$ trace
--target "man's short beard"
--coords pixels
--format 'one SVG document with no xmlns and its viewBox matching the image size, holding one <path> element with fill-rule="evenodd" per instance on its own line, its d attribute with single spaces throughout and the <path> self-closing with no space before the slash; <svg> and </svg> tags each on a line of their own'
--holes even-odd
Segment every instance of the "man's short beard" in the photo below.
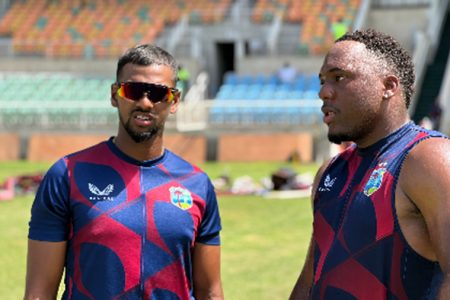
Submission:
<svg viewBox="0 0 450 300">
<path fill-rule="evenodd" d="M 363 122 L 360 123 L 364 125 L 354 126 L 352 130 L 347 130 L 347 133 L 343 132 L 337 133 L 332 133 L 328 132 L 328 140 L 331 142 L 339 145 L 343 142 L 353 142 L 357 144 L 362 139 L 370 134 L 374 130 L 372 125 L 375 122 L 373 118 L 364 118 Z"/>
<path fill-rule="evenodd" d="M 134 142 L 139 143 L 141 143 L 150 140 L 155 137 L 162 131 L 164 126 L 152 126 L 150 130 L 145 132 L 137 132 L 132 129 L 130 123 L 130 119 L 125 123 L 122 122 L 125 129 Z"/>
<path fill-rule="evenodd" d="M 352 138 L 347 135 L 343 134 L 328 134 L 328 140 L 333 143 L 336 144 L 340 145 L 343 142 L 352 141 Z"/>
<path fill-rule="evenodd" d="M 127 126 L 125 128 L 130 137 L 132 138 L 134 142 L 139 143 L 141 143 L 150 140 L 158 134 L 159 130 L 158 128 L 152 128 L 151 131 L 143 132 L 136 132 Z"/>
</svg>

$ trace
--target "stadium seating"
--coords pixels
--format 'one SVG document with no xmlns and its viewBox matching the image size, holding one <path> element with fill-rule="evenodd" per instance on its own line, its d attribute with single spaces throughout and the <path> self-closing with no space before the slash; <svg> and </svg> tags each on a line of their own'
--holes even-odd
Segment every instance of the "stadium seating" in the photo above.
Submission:
<svg viewBox="0 0 450 300">
<path fill-rule="evenodd" d="M 81 123 L 87 122 L 91 124 L 100 123 L 106 124 L 108 120 L 116 117 L 115 111 L 111 108 L 109 100 L 109 87 L 113 80 L 108 78 L 77 77 L 71 74 L 59 73 L 9 73 L 0 75 L 0 116 L 3 120 L 3 124 L 26 126 L 55 127 L 51 124 L 63 125 L 69 128 L 73 126 L 80 127 Z"/>
<path fill-rule="evenodd" d="M 354 20 L 361 1 L 359 0 L 258 0 L 252 10 L 252 21 L 258 23 L 271 22 L 276 15 L 281 16 L 285 23 L 299 24 L 301 28 L 298 48 L 300 53 L 323 54 L 334 40 L 334 37 L 331 28 L 333 23 L 339 20 L 347 24 L 350 29 Z"/>
<path fill-rule="evenodd" d="M 320 89 L 319 81 L 316 75 L 299 74 L 291 84 L 281 83 L 275 74 L 240 75 L 233 72 L 227 72 L 224 77 L 224 82 L 220 87 L 216 95 L 214 104 L 210 112 L 210 120 L 212 124 L 220 125 L 227 124 L 244 124 L 248 123 L 267 124 L 277 124 L 284 123 L 292 125 L 306 123 L 311 123 L 317 120 L 320 113 L 317 103 L 319 87 Z"/>
<path fill-rule="evenodd" d="M 59 101 L 83 101 L 87 100 L 94 101 L 104 101 L 109 99 L 109 87 L 113 79 L 77 77 L 71 74 L 59 73 L 38 73 L 34 74 L 20 73 L 17 74 L 11 73 L 0 75 L 0 101 L 20 100 L 21 101 L 40 101 L 44 100 Z"/>
<path fill-rule="evenodd" d="M 113 78 L 82 77 L 66 73 L 0 73 L 0 118 L 10 126 L 21 125 L 47 127 L 51 128 L 53 124 L 63 124 L 67 127 L 75 126 L 80 127 L 83 122 L 106 124 L 117 115 L 111 107 L 109 101 L 109 86 L 113 82 Z M 316 122 L 320 112 L 317 105 L 317 96 L 316 77 L 301 75 L 290 85 L 279 83 L 277 77 L 273 75 L 245 75 L 241 76 L 228 72 L 226 81 L 219 91 L 209 114 L 211 123 L 216 125 L 227 124 L 286 124 L 295 125 Z"/>
<path fill-rule="evenodd" d="M 215 99 L 244 100 L 254 100 L 291 99 L 300 99 L 299 94 L 307 92 L 315 92 L 317 94 L 320 87 L 319 82 L 316 75 L 311 75 L 299 74 L 293 82 L 289 84 L 280 82 L 278 78 L 275 74 L 263 75 L 265 74 L 249 75 L 239 75 L 233 72 L 229 72 L 225 74 L 224 84 L 220 87 Z"/>
<path fill-rule="evenodd" d="M 300 44 L 307 45 L 308 52 L 312 54 L 321 54 L 327 51 L 329 47 L 335 38 L 331 29 L 332 24 L 340 20 L 345 23 L 350 29 L 353 22 L 360 4 L 360 0 L 338 0 L 316 1 L 308 1 L 307 7 L 302 7 L 303 10 L 308 11 L 308 15 L 304 19 L 300 39 Z"/>
<path fill-rule="evenodd" d="M 153 41 L 183 16 L 188 16 L 189 22 L 196 24 L 221 22 L 225 19 L 233 1 L 229 0 L 26 0 L 14 1 L 0 20 L 0 36 L 11 36 L 15 54 L 44 56 L 62 58 L 115 58 L 131 45 Z M 317 100 L 318 84 L 317 78 L 302 75 L 289 85 L 280 84 L 276 76 L 271 74 L 243 75 L 228 73 L 218 92 L 210 116 L 212 121 L 217 123 L 230 122 L 244 123 L 252 121 L 264 123 L 291 122 L 298 122 L 298 115 L 318 113 L 317 106 L 306 104 Z M 333 39 L 330 28 L 331 24 L 340 18 L 351 25 L 361 0 L 257 0 L 246 2 L 254 4 L 250 18 L 255 23 L 271 22 L 275 16 L 281 16 L 284 23 L 297 25 L 301 28 L 298 44 L 299 52 L 318 54 L 326 50 Z M 108 97 L 107 84 L 99 84 L 96 79 L 58 77 L 61 82 L 53 85 L 52 79 L 41 74 L 31 80 L 37 84 L 17 91 L 8 79 L 2 80 L 0 101 L 11 99 L 59 102 L 72 99 L 80 101 L 103 101 Z M 241 105 L 242 101 L 266 101 L 266 106 Z M 276 107 L 272 103 L 282 103 Z M 39 82 L 39 76 L 45 78 Z"/>
<path fill-rule="evenodd" d="M 154 0 L 150 2 L 145 0 L 22 0 L 12 2 L 11 7 L 0 20 L 0 36 L 10 36 L 13 40 L 13 48 L 16 53 L 28 55 L 44 55 L 50 57 L 116 57 L 131 45 L 153 41 L 164 32 L 167 27 L 176 23 L 185 14 L 192 24 L 209 24 L 223 21 L 230 8 L 232 0 Z M 334 39 L 330 29 L 332 23 L 341 19 L 351 27 L 361 0 L 257 0 L 252 8 L 251 18 L 256 24 L 271 22 L 275 16 L 281 16 L 285 23 L 299 24 L 301 28 L 298 45 L 299 52 L 316 54 L 323 53 Z"/>
<path fill-rule="evenodd" d="M 0 21 L 0 36 L 10 36 L 13 40 L 13 48 L 16 53 L 30 55 L 44 55 L 50 57 L 118 57 L 128 46 L 146 42 L 151 42 L 164 31 L 165 27 L 178 21 L 182 15 L 189 15 L 191 21 L 209 23 L 222 21 L 232 0 L 154 0 L 150 2 L 142 0 L 24 0 L 14 2 L 10 8 Z"/>
</svg>

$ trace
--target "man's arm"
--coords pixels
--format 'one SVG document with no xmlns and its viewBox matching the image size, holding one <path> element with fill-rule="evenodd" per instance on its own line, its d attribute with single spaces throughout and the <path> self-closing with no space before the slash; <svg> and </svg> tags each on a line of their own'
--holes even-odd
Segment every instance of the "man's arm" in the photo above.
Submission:
<svg viewBox="0 0 450 300">
<path fill-rule="evenodd" d="M 223 300 L 223 295 L 220 271 L 220 246 L 216 245 L 208 245 L 200 243 L 196 243 L 194 248 L 193 257 L 193 277 L 195 298 L 199 300 Z"/>
<path fill-rule="evenodd" d="M 399 179 L 400 186 L 402 190 L 406 195 L 417 207 L 423 217 L 426 227 L 431 247 L 444 275 L 442 284 L 440 288 L 438 299 L 447 299 L 450 294 L 450 140 L 433 138 L 422 142 L 413 149 L 405 161 L 404 166 Z"/>
<path fill-rule="evenodd" d="M 309 299 L 309 295 L 313 280 L 313 243 L 312 238 L 309 247 L 308 252 L 303 268 L 297 281 L 290 295 L 289 300 L 300 300 Z"/>
<path fill-rule="evenodd" d="M 298 279 L 291 293 L 289 300 L 300 300 L 309 299 L 310 294 L 310 290 L 312 286 L 313 280 L 313 269 L 314 259 L 313 255 L 314 251 L 314 246 L 313 239 L 311 236 L 310 244 L 308 250 L 307 256 L 302 270 Z M 312 187 L 311 202 L 313 208 L 313 204 L 315 196 L 315 191 L 316 191 L 322 176 L 329 163 L 329 160 L 321 166 L 315 176 Z"/>
<path fill-rule="evenodd" d="M 26 275 L 25 300 L 37 299 L 42 300 L 56 299 L 58 290 L 64 267 L 66 252 L 66 246 L 67 242 L 47 242 L 31 240 L 28 240 L 27 270 Z"/>
</svg>

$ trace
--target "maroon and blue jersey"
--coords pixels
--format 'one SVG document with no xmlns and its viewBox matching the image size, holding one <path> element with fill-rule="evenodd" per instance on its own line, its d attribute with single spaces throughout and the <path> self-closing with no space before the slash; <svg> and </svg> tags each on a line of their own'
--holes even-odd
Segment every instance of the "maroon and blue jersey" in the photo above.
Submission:
<svg viewBox="0 0 450 300">
<path fill-rule="evenodd" d="M 32 209 L 29 233 L 29 238 L 33 240 L 56 242 L 68 241 L 65 269 L 65 291 L 62 299 L 193 299 L 192 252 L 195 243 L 219 245 L 221 225 L 215 191 L 206 174 L 168 150 L 157 160 L 140 162 L 128 157 L 115 146 L 110 140 L 62 158 L 49 169 L 37 193 Z"/>
<path fill-rule="evenodd" d="M 413 250 L 406 241 L 399 226 L 395 205 L 395 190 L 401 167 L 407 155 L 415 145 L 426 139 L 433 138 L 446 138 L 441 133 L 428 131 L 410 122 L 395 132 L 373 145 L 363 149 L 351 146 L 332 160 L 320 180 L 314 200 L 314 217 L 313 232 L 314 254 L 314 275 L 311 293 L 312 299 L 348 300 L 353 299 L 427 299 L 435 293 L 442 274 L 437 262 L 426 259 Z"/>
</svg>

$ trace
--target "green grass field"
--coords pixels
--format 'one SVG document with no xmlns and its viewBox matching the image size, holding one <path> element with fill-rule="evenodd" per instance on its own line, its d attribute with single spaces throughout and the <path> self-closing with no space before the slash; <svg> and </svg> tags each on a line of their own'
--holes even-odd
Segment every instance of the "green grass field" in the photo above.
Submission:
<svg viewBox="0 0 450 300">
<path fill-rule="evenodd" d="M 222 219 L 222 279 L 226 299 L 233 300 L 266 300 L 287 299 L 305 258 L 311 229 L 312 220 L 310 202 L 307 198 L 283 200 L 279 199 L 269 199 L 258 196 L 219 196 L 219 203 Z M 26 250 L 28 222 L 33 195 L 18 197 L 11 201 L 0 202 L 0 300 L 17 300 L 23 297 L 25 274 Z M 239 176 L 248 175 L 257 180 L 270 175 L 285 163 L 207 163 L 201 166 L 213 179 L 225 172 L 233 179 Z M 0 164 L 0 181 L 4 180 L 7 176 L 45 171 L 49 165 L 44 163 L 9 162 Z M 301 173 L 308 172 L 313 174 L 318 166 L 312 165 L 298 166 L 288 165 Z"/>
</svg>

